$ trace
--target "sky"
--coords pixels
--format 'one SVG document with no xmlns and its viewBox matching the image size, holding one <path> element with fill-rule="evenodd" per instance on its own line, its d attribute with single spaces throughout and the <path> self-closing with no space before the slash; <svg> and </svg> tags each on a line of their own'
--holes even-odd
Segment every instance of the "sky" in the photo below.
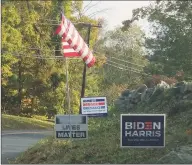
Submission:
<svg viewBox="0 0 192 165">
<path fill-rule="evenodd" d="M 96 18 L 103 17 L 107 22 L 107 27 L 104 28 L 103 33 L 103 35 L 106 31 L 111 30 L 118 26 L 122 26 L 122 22 L 125 20 L 131 19 L 132 17 L 132 10 L 138 8 L 145 7 L 150 5 L 151 1 L 136 1 L 138 0 L 132 1 L 127 0 L 121 1 L 103 1 L 99 0 L 101 1 L 84 1 L 84 10 L 86 15 L 92 15 L 96 12 L 98 12 L 92 18 Z M 141 20 L 136 22 L 134 22 L 138 24 L 145 33 L 146 36 L 151 37 L 156 37 L 149 31 L 151 31 L 150 24 L 146 21 L 148 20 Z M 96 11 L 100 11 L 101 12 L 99 12 Z"/>
<path fill-rule="evenodd" d="M 138 8 L 142 7 L 147 6 L 150 4 L 150 1 L 103 1 L 99 0 L 101 1 L 84 1 L 84 5 L 86 13 L 86 15 L 95 14 L 93 13 L 97 12 L 98 13 L 91 18 L 93 18 L 104 17 L 107 22 L 107 30 L 111 30 L 118 26 L 122 26 L 122 21 L 130 19 L 132 16 L 132 10 Z M 143 30 L 147 32 L 148 28 L 148 26 L 147 21 L 143 20 L 136 23 L 141 26 L 141 27 Z M 85 6 L 89 4 L 89 11 L 88 9 L 87 11 L 88 7 Z M 106 11 L 102 11 L 100 10 L 105 10 L 103 9 L 107 9 Z M 99 12 L 96 11 L 101 11 Z"/>
</svg>

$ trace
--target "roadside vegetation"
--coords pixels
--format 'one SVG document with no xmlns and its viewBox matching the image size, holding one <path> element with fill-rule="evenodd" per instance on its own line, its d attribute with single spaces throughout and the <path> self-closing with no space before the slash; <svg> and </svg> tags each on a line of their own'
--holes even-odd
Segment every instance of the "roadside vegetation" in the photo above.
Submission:
<svg viewBox="0 0 192 165">
<path fill-rule="evenodd" d="M 40 141 L 39 143 L 31 148 L 27 151 L 22 154 L 14 163 L 23 163 L 27 164 L 31 163 L 38 164 L 46 163 L 55 164 L 102 164 L 106 163 L 127 164 L 142 163 L 146 164 L 151 163 L 192 163 L 192 155 L 191 151 L 192 147 L 192 130 L 192 119 L 191 121 L 192 111 L 191 106 L 192 102 L 188 102 L 184 104 L 185 109 L 174 110 L 170 116 L 168 105 L 171 104 L 172 100 L 168 100 L 171 94 L 170 92 L 166 92 L 156 97 L 153 102 L 138 104 L 132 111 L 122 113 L 135 113 L 139 114 L 146 113 L 164 113 L 167 115 L 166 120 L 166 141 L 165 148 L 157 149 L 120 149 L 120 112 L 113 108 L 110 112 L 108 118 L 89 118 L 89 126 L 88 139 L 86 140 L 74 141 L 72 142 L 64 140 L 57 140 L 53 137 L 49 137 Z M 160 99 L 165 107 L 163 110 L 159 103 Z M 161 99 L 163 94 L 165 99 Z M 182 150 L 180 149 L 185 148 Z"/>
<path fill-rule="evenodd" d="M 2 114 L 1 121 L 1 127 L 2 131 L 6 130 L 37 130 L 42 129 L 53 130 L 54 123 L 50 121 L 46 121 L 38 119 L 32 118 L 22 117 L 18 116 L 8 115 Z M 40 116 L 39 118 L 41 118 Z"/>
</svg>

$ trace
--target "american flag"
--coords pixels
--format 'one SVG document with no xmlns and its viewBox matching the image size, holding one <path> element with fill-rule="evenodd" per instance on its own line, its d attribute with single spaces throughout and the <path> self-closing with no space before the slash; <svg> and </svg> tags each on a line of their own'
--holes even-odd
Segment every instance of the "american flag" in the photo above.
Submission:
<svg viewBox="0 0 192 165">
<path fill-rule="evenodd" d="M 65 17 L 63 13 L 62 14 L 62 19 L 61 23 L 57 28 L 55 32 L 55 34 L 61 36 L 70 46 L 72 48 L 76 51 L 86 64 L 88 67 L 92 67 L 95 63 L 96 60 L 92 53 L 89 49 L 87 45 L 82 38 L 72 23 Z"/>
<path fill-rule="evenodd" d="M 62 39 L 62 52 L 65 58 L 66 57 L 71 57 L 69 58 L 74 57 L 80 57 L 79 53 L 77 52 L 72 48 L 70 46 L 68 43 L 69 42 L 65 42 L 67 41 L 63 38 Z"/>
</svg>

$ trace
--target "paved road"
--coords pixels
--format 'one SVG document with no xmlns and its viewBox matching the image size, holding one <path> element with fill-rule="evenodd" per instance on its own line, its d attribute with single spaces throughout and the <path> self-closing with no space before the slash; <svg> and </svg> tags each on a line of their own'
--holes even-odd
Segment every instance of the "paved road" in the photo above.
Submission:
<svg viewBox="0 0 192 165">
<path fill-rule="evenodd" d="M 53 135 L 53 131 L 39 131 L 34 130 L 32 131 L 28 131 L 24 130 L 26 131 L 3 131 L 2 134 L 2 146 L 1 163 L 4 164 L 8 164 L 8 160 L 14 160 L 20 153 L 25 151 L 30 147 L 34 145 L 41 139 L 46 137 L 47 136 Z"/>
</svg>

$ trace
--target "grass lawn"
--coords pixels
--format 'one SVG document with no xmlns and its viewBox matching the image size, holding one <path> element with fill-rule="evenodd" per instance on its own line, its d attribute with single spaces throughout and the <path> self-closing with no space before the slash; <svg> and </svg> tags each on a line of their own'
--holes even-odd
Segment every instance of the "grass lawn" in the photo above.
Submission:
<svg viewBox="0 0 192 165">
<path fill-rule="evenodd" d="M 167 123 L 166 138 L 166 147 L 161 149 L 120 149 L 120 133 L 119 114 L 114 115 L 116 116 L 100 119 L 89 119 L 89 127 L 88 140 L 78 141 L 68 142 L 70 141 L 57 140 L 52 137 L 47 138 L 40 141 L 39 143 L 22 154 L 14 163 L 35 164 L 41 164 L 45 163 L 50 164 L 77 164 L 75 163 L 84 164 L 101 164 L 108 163 L 125 164 L 144 163 L 144 164 L 157 162 L 164 156 L 175 149 L 179 146 L 192 144 L 192 138 L 184 132 L 189 127 L 185 124 L 179 125 L 182 121 L 182 119 L 173 121 L 168 119 Z"/>
<path fill-rule="evenodd" d="M 19 116 L 8 115 L 2 114 L 1 123 L 1 128 L 3 131 L 6 130 L 26 130 L 24 129 L 28 130 L 31 129 L 29 130 L 36 129 L 52 129 L 54 125 L 54 123 L 40 120 L 32 118 L 21 117 Z"/>
<path fill-rule="evenodd" d="M 163 113 L 167 114 L 166 121 L 166 147 L 159 149 L 129 149 L 131 148 L 124 149 L 120 148 L 120 112 L 116 111 L 111 111 L 109 116 L 106 118 L 89 118 L 89 126 L 88 139 L 86 140 L 75 141 L 71 142 L 62 140 L 57 140 L 53 137 L 49 137 L 40 141 L 39 143 L 28 150 L 21 155 L 17 159 L 14 163 L 25 164 L 77 164 L 103 164 L 107 163 L 116 164 L 148 164 L 161 163 L 161 161 L 168 164 L 174 163 L 178 164 L 183 163 L 192 164 L 192 153 L 187 154 L 189 155 L 183 154 L 191 159 L 187 161 L 180 159 L 178 155 L 173 155 L 173 157 L 164 159 L 167 154 L 174 153 L 181 147 L 186 146 L 190 147 L 191 146 L 190 150 L 192 151 L 192 134 L 187 133 L 187 129 L 188 130 L 192 129 L 192 101 L 182 103 L 182 107 L 178 108 L 174 107 L 171 108 L 167 106 L 173 97 L 168 96 L 164 95 L 164 99 L 160 96 L 148 103 L 141 104 L 136 107 L 131 111 L 125 113 L 136 113 L 140 114 L 145 113 Z"/>
</svg>

